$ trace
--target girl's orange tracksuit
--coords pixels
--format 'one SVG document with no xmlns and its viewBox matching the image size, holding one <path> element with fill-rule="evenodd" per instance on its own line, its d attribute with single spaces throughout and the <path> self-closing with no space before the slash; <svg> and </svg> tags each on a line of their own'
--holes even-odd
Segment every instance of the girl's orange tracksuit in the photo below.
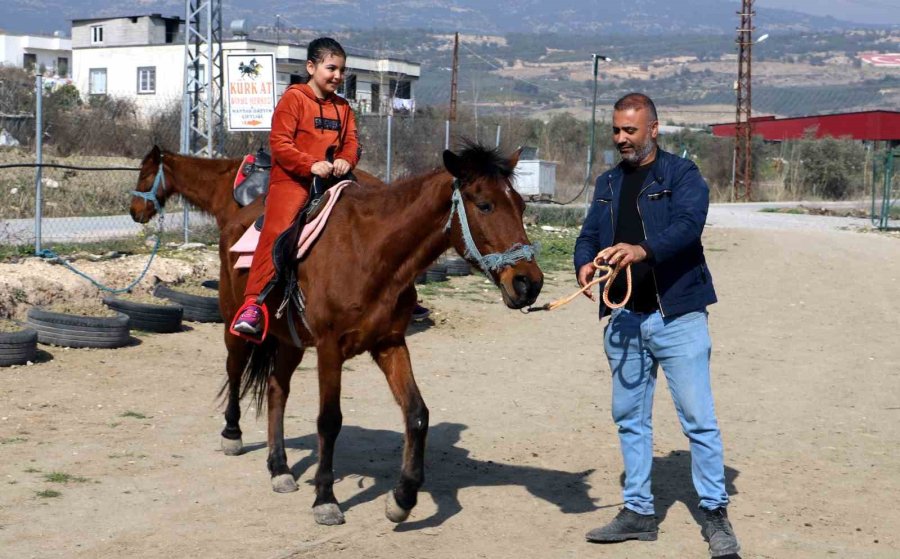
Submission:
<svg viewBox="0 0 900 559">
<path fill-rule="evenodd" d="M 275 273 L 272 255 L 273 245 L 278 236 L 287 229 L 308 198 L 313 177 L 310 169 L 314 163 L 325 160 L 327 147 L 337 146 L 334 158 L 346 160 L 353 169 L 359 161 L 360 152 L 356 124 L 351 108 L 346 100 L 334 94 L 325 99 L 319 99 L 307 84 L 295 84 L 286 90 L 274 111 L 270 136 L 270 144 L 273 160 L 268 193 L 265 204 L 265 218 L 257 247 L 255 251 L 245 292 L 245 300 L 256 299 Z"/>
</svg>

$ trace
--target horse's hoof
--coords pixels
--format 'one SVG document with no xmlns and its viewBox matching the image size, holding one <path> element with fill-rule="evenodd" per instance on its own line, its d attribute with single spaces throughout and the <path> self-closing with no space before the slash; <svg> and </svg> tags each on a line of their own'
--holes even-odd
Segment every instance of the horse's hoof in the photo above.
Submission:
<svg viewBox="0 0 900 559">
<path fill-rule="evenodd" d="M 275 492 L 280 493 L 287 493 L 297 491 L 298 487 L 292 475 L 290 474 L 281 474 L 272 478 L 272 487 Z"/>
<path fill-rule="evenodd" d="M 314 518 L 316 523 L 322 525 L 340 525 L 345 523 L 345 519 L 343 514 L 337 504 L 331 503 L 326 503 L 324 504 L 313 507 Z"/>
<path fill-rule="evenodd" d="M 385 513 L 387 518 L 394 523 L 399 523 L 404 521 L 409 517 L 411 510 L 403 509 L 397 502 L 393 490 L 392 490 L 387 493 L 385 504 Z"/>
<path fill-rule="evenodd" d="M 243 451 L 242 438 L 234 439 L 228 439 L 223 437 L 221 440 L 221 447 L 225 455 L 230 456 L 235 456 L 240 455 Z"/>
</svg>

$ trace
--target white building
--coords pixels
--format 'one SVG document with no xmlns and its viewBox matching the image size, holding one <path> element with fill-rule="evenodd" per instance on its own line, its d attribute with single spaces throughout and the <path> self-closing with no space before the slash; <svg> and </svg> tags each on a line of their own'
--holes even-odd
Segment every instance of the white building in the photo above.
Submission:
<svg viewBox="0 0 900 559">
<path fill-rule="evenodd" d="M 5 65 L 39 71 L 43 70 L 44 75 L 65 78 L 69 76 L 72 53 L 72 43 L 70 39 L 57 36 L 49 37 L 45 36 L 23 35 L 0 33 L 0 65 Z"/>
<path fill-rule="evenodd" d="M 78 19 L 72 21 L 73 82 L 85 98 L 96 95 L 133 98 L 140 110 L 146 114 L 180 105 L 184 86 L 184 19 L 151 14 L 108 18 Z M 420 64 L 394 59 L 381 59 L 349 55 L 347 65 L 349 72 L 341 93 L 351 102 L 358 113 L 386 113 L 392 108 L 396 111 L 414 110 L 414 84 L 420 75 Z M 275 54 L 279 96 L 293 80 L 305 79 L 306 46 L 286 45 L 244 38 L 222 40 L 222 52 L 255 52 Z"/>
</svg>

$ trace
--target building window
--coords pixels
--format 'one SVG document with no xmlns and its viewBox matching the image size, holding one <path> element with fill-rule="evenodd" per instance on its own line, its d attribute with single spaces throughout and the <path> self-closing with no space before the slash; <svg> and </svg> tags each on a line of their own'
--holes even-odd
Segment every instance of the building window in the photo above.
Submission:
<svg viewBox="0 0 900 559">
<path fill-rule="evenodd" d="M 373 83 L 371 86 L 371 96 L 372 112 L 380 114 L 381 98 L 380 88 L 380 84 Z"/>
<path fill-rule="evenodd" d="M 411 81 L 399 80 L 390 79 L 390 94 L 392 98 L 407 99 L 411 99 Z"/>
<path fill-rule="evenodd" d="M 68 57 L 57 57 L 57 68 L 56 72 L 58 76 L 63 78 L 68 77 Z"/>
<path fill-rule="evenodd" d="M 97 45 L 99 44 L 103 44 L 104 40 L 103 39 L 103 26 L 93 26 L 89 29 L 91 29 L 91 44 Z"/>
<path fill-rule="evenodd" d="M 93 68 L 89 70 L 89 93 L 93 95 L 105 95 L 107 92 L 107 68 Z"/>
<path fill-rule="evenodd" d="M 155 94 L 156 71 L 155 67 L 139 67 L 137 70 L 137 94 Z"/>
<path fill-rule="evenodd" d="M 346 99 L 354 100 L 356 99 L 357 83 L 357 78 L 355 74 L 347 74 L 337 93 Z"/>
<path fill-rule="evenodd" d="M 33 71 L 37 64 L 37 59 L 36 54 L 25 53 L 23 56 L 23 66 L 25 70 Z"/>
<path fill-rule="evenodd" d="M 165 43 L 170 44 L 175 43 L 178 37 L 179 25 L 179 19 L 165 19 Z"/>
</svg>

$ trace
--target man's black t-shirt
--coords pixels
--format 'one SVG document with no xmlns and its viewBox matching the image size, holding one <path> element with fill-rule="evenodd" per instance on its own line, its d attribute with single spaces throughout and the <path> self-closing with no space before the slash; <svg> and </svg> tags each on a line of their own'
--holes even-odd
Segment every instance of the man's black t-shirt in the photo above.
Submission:
<svg viewBox="0 0 900 559">
<path fill-rule="evenodd" d="M 645 234 L 637 204 L 638 196 L 644 185 L 653 163 L 651 163 L 638 167 L 622 166 L 624 176 L 614 240 L 614 245 L 621 242 L 636 245 L 645 240 Z M 652 312 L 658 309 L 656 289 L 650 266 L 646 262 L 632 263 L 632 296 L 625 308 L 637 312 Z M 609 297 L 612 302 L 619 302 L 624 298 L 627 286 L 624 271 L 617 276 L 610 289 Z"/>
</svg>

